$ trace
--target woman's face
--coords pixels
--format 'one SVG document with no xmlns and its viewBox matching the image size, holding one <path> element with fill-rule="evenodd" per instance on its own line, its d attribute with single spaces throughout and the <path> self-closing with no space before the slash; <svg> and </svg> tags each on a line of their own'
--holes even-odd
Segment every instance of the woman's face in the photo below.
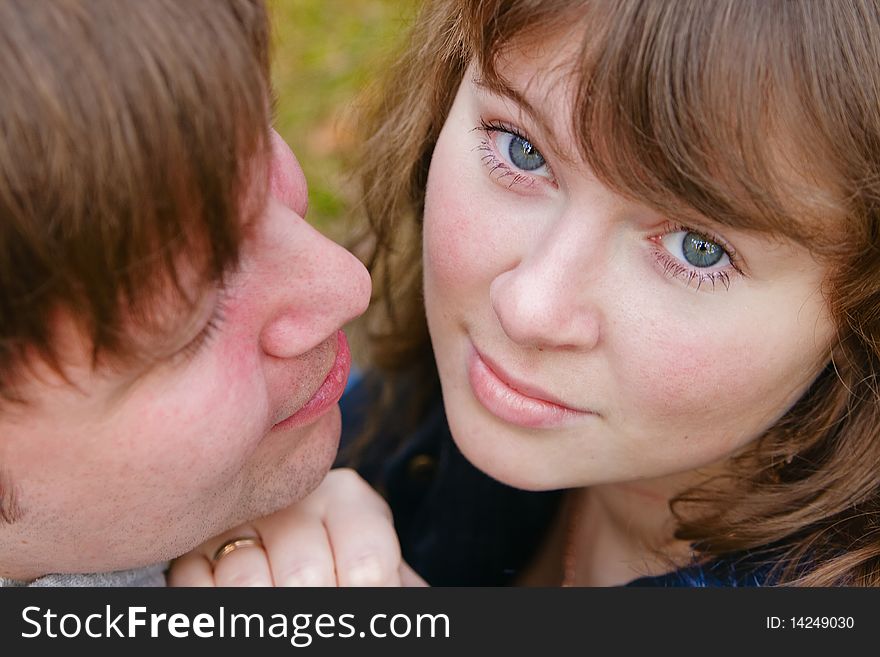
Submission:
<svg viewBox="0 0 880 657">
<path fill-rule="evenodd" d="M 501 72 L 531 108 L 490 92 L 477 81 L 473 66 L 465 75 L 435 149 L 428 180 L 424 222 L 425 293 L 427 316 L 452 434 L 461 450 L 476 466 L 505 483 L 530 490 L 660 478 L 715 463 L 753 441 L 797 400 L 827 361 L 834 330 L 821 289 L 824 271 L 804 248 L 721 226 L 709 220 L 685 221 L 620 196 L 598 182 L 578 156 L 570 130 L 570 101 L 564 79 L 548 72 L 561 69 L 553 59 L 520 57 L 507 62 Z"/>
</svg>

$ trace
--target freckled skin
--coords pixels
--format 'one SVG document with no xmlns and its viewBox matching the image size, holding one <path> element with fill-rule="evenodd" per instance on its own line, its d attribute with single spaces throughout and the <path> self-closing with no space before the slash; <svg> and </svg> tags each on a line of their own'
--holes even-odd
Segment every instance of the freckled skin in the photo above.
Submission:
<svg viewBox="0 0 880 657">
<path fill-rule="evenodd" d="M 320 235 L 296 213 L 305 211 L 305 180 L 293 155 L 276 136 L 274 166 L 284 168 L 283 181 L 272 186 L 276 196 L 268 204 L 253 236 L 243 246 L 240 266 L 221 295 L 224 320 L 190 361 L 171 359 L 154 368 L 130 387 L 122 385 L 127 373 L 90 369 L 90 352 L 71 323 L 60 320 L 58 327 L 69 374 L 79 390 L 65 384 L 40 364 L 28 394 L 32 404 L 0 415 L 0 464 L 17 491 L 23 517 L 11 525 L 0 524 L 0 576 L 28 579 L 51 572 L 101 572 L 147 564 L 175 557 L 231 526 L 272 512 L 306 495 L 320 482 L 335 457 L 340 431 L 339 409 L 334 407 L 308 425 L 273 432 L 273 425 L 304 405 L 321 384 L 335 360 L 338 328 L 365 310 L 370 288 L 368 272 L 351 254 Z M 181 347 L 207 322 L 207 311 L 199 323 L 174 337 Z"/>
<path fill-rule="evenodd" d="M 544 147 L 540 129 L 510 102 L 491 95 L 472 84 L 473 70 L 467 72 L 435 149 L 429 175 L 424 222 L 425 291 L 427 315 L 451 430 L 457 444 L 475 465 L 505 483 L 528 489 L 550 489 L 651 480 L 658 490 L 668 490 L 664 479 L 679 481 L 698 468 L 718 463 L 755 439 L 796 401 L 826 362 L 835 331 L 820 291 L 825 271 L 800 247 L 778 245 L 753 234 L 720 231 L 750 265 L 747 278 L 732 271 L 730 289 L 705 283 L 699 291 L 682 279 L 668 276 L 658 262 L 656 237 L 666 219 L 647 207 L 614 194 L 591 176 L 580 161 L 571 164 Z M 572 426 L 534 430 L 504 422 L 479 403 L 468 381 L 467 360 L 472 344 L 521 379 L 550 392 L 572 407 L 596 411 Z M 492 173 L 481 159 L 480 119 L 504 121 L 524 130 L 551 166 L 555 185 L 533 174 L 534 182 L 517 185 Z M 567 137 L 569 103 L 551 75 L 532 79 L 533 72 L 560 70 L 546 55 L 534 62 L 511 60 L 503 74 L 547 115 L 560 143 Z"/>
</svg>

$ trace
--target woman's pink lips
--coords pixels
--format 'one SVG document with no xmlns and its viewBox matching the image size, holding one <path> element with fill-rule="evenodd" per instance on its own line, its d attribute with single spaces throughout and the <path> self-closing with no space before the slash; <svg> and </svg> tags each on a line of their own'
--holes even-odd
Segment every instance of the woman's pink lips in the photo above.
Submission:
<svg viewBox="0 0 880 657">
<path fill-rule="evenodd" d="M 546 428 L 564 425 L 576 419 L 598 414 L 591 411 L 571 408 L 554 399 L 547 393 L 527 384 L 519 382 L 511 378 L 496 365 L 484 357 L 473 346 L 468 363 L 468 375 L 470 384 L 476 398 L 490 413 L 510 423 L 529 428 Z"/>
<path fill-rule="evenodd" d="M 335 360 L 323 382 L 309 400 L 297 411 L 272 427 L 272 431 L 287 429 L 308 424 L 322 415 L 339 401 L 345 389 L 351 366 L 351 354 L 344 331 L 340 330 L 336 333 L 338 346 Z"/>
</svg>

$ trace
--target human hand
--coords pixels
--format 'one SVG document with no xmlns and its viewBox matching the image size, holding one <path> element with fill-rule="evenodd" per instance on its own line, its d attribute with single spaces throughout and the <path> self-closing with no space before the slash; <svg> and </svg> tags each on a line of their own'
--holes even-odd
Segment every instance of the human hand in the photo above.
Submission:
<svg viewBox="0 0 880 657">
<path fill-rule="evenodd" d="M 390 510 L 384 500 L 353 469 L 336 469 L 330 471 L 319 487 L 303 500 L 273 514 L 239 526 L 211 539 L 173 562 L 168 579 L 171 586 L 426 586 L 425 582 L 401 559 L 400 548 Z M 233 548 L 215 559 L 219 548 L 242 536 L 254 539 L 244 542 L 248 548 Z"/>
</svg>

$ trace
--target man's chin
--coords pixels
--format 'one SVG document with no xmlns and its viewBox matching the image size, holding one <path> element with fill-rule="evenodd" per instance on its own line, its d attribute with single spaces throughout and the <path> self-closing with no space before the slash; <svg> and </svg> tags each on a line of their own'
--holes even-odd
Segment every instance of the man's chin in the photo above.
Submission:
<svg viewBox="0 0 880 657">
<path fill-rule="evenodd" d="M 208 539 L 297 503 L 319 486 L 332 466 L 338 450 L 342 419 L 337 405 L 310 425 L 268 435 L 249 463 L 241 469 L 237 477 L 220 490 L 208 501 L 203 498 L 200 503 L 181 510 L 176 532 L 169 524 L 166 529 L 169 533 L 154 534 L 151 559 L 130 559 L 128 563 L 136 562 L 140 565 L 175 558 L 192 549 Z"/>
<path fill-rule="evenodd" d="M 263 464 L 263 476 L 258 474 L 253 477 L 250 496 L 253 501 L 250 516 L 245 521 L 264 516 L 298 502 L 319 486 L 334 463 L 338 451 L 341 431 L 341 415 L 337 405 L 308 426 L 290 430 L 289 436 L 282 432 L 272 438 L 279 442 L 274 447 L 285 447 L 284 442 L 290 440 L 290 446 L 286 451 L 282 449 L 275 461 Z"/>
</svg>

